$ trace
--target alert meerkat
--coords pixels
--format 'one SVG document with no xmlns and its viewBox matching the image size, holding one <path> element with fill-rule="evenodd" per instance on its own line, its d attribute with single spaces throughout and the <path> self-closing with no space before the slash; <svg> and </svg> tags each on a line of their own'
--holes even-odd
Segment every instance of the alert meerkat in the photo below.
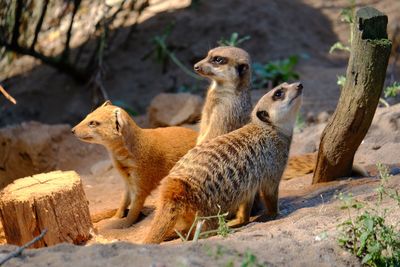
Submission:
<svg viewBox="0 0 400 267">
<path fill-rule="evenodd" d="M 200 123 L 200 129 L 197 144 L 198 144 L 235 130 L 246 124 L 250 120 L 251 106 L 251 99 L 250 95 L 251 81 L 251 62 L 250 55 L 244 50 L 236 47 L 226 46 L 222 46 L 210 50 L 205 58 L 194 65 L 194 69 L 198 74 L 211 80 L 211 83 L 208 89 Z M 236 214 L 237 219 L 241 223 L 245 222 L 249 220 L 249 215 L 253 202 L 251 198 L 248 203 L 243 203 Z"/>
<path fill-rule="evenodd" d="M 276 215 L 278 211 L 278 187 L 287 162 L 292 135 L 297 113 L 301 104 L 302 94 L 302 84 L 297 83 L 280 85 L 262 97 L 253 110 L 250 122 L 241 128 L 227 134 L 222 135 L 196 146 L 180 159 L 167 176 L 161 183 L 159 200 L 152 224 L 143 243 L 160 243 L 171 233 L 177 222 L 186 223 L 186 229 L 192 224 L 196 214 L 203 216 L 216 215 L 220 208 L 222 212 L 235 211 L 241 203 L 248 202 L 259 190 L 270 215 Z M 207 221 L 205 225 L 206 230 L 215 227 L 216 221 Z"/>
<path fill-rule="evenodd" d="M 81 122 L 71 130 L 80 140 L 91 143 L 101 144 L 108 150 L 113 162 L 114 166 L 119 172 L 125 183 L 125 191 L 118 209 L 114 216 L 116 218 L 123 218 L 126 208 L 130 208 L 127 217 L 123 219 L 120 226 L 124 227 L 128 227 L 137 220 L 146 198 L 159 184 L 160 180 L 166 176 L 170 170 L 181 157 L 187 153 L 187 151 L 195 146 L 197 135 L 195 131 L 181 127 L 171 127 L 151 129 L 143 129 L 137 126 L 131 117 L 122 109 L 112 104 L 108 101 L 91 113 Z"/>
<path fill-rule="evenodd" d="M 199 135 L 196 144 L 200 144 L 205 141 L 230 132 L 239 128 L 246 124 L 249 120 L 251 109 L 250 93 L 251 79 L 250 57 L 248 53 L 242 49 L 236 47 L 226 46 L 222 46 L 210 50 L 205 58 L 194 65 L 194 69 L 198 74 L 211 80 L 211 84 L 208 89 L 206 98 L 201 117 Z"/>
</svg>

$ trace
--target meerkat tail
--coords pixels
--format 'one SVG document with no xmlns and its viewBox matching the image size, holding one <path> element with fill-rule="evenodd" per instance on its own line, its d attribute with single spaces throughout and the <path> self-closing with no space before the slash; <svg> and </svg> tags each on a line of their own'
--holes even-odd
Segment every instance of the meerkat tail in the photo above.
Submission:
<svg viewBox="0 0 400 267">
<path fill-rule="evenodd" d="M 117 210 L 118 209 L 109 209 L 91 215 L 91 219 L 93 223 L 96 223 L 102 220 L 110 218 L 114 216 Z"/>
<path fill-rule="evenodd" d="M 315 153 L 306 153 L 308 154 L 297 155 L 289 157 L 287 165 L 282 178 L 284 180 L 288 180 L 297 177 L 303 176 L 310 173 L 314 172 L 314 170 L 316 163 L 316 158 L 317 154 Z"/>
<path fill-rule="evenodd" d="M 307 174 L 313 173 L 316 165 L 317 157 L 317 153 L 306 153 L 308 154 L 296 155 L 290 157 L 282 178 L 283 180 L 287 180 L 303 176 Z M 369 174 L 366 169 L 358 164 L 353 164 L 351 176 L 355 176 L 368 177 Z"/>
<path fill-rule="evenodd" d="M 166 202 L 156 210 L 156 213 L 149 230 L 145 238 L 142 242 L 144 244 L 158 244 L 165 240 L 165 239 L 173 230 L 178 218 L 178 214 L 176 212 L 176 206 L 172 203 Z"/>
<path fill-rule="evenodd" d="M 147 235 L 142 243 L 149 244 L 154 243 L 152 244 L 160 243 L 165 240 L 165 238 L 173 232 L 173 229 L 177 222 L 179 218 L 185 217 L 182 211 L 185 210 L 184 204 L 187 203 L 186 198 L 190 191 L 187 187 L 185 183 L 178 179 L 171 179 L 166 184 L 161 185 L 159 203 L 157 206 L 154 219 L 153 220 L 151 226 Z M 164 179 L 170 178 L 168 177 Z"/>
</svg>

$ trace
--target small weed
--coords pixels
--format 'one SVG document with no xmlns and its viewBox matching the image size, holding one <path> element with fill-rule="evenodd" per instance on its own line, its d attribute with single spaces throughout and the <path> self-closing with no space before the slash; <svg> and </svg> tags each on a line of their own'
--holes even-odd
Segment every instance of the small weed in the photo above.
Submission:
<svg viewBox="0 0 400 267">
<path fill-rule="evenodd" d="M 396 97 L 399 93 L 400 95 L 400 83 L 398 82 L 393 82 L 392 85 L 389 86 L 385 88 L 384 92 L 384 96 L 385 98 L 392 97 Z"/>
<path fill-rule="evenodd" d="M 236 266 L 247 267 L 261 267 L 268 266 L 264 263 L 260 263 L 256 256 L 249 250 L 247 250 L 243 253 L 240 253 L 239 251 L 225 247 L 219 244 L 214 248 L 206 246 L 206 251 L 207 255 L 217 261 L 222 259 L 223 260 L 228 259 L 225 264 L 219 265 L 216 266 L 232 267 Z M 238 263 L 239 265 L 234 264 Z"/>
<path fill-rule="evenodd" d="M 254 75 L 253 82 L 253 88 L 263 88 L 267 87 L 271 88 L 283 82 L 286 82 L 293 79 L 299 79 L 299 74 L 293 70 L 298 63 L 299 59 L 298 55 L 293 55 L 285 59 L 281 60 L 272 61 L 264 65 L 257 63 L 253 64 Z"/>
<path fill-rule="evenodd" d="M 186 67 L 175 55 L 171 50 L 167 42 L 167 40 L 171 33 L 174 27 L 174 23 L 170 23 L 164 30 L 163 34 L 154 36 L 152 40 L 154 44 L 154 48 L 147 54 L 142 58 L 145 59 L 154 54 L 156 62 L 162 65 L 163 72 L 165 72 L 167 67 L 168 61 L 170 60 L 180 68 L 184 73 L 193 78 L 197 80 L 202 80 L 203 78 L 199 76 Z"/>
<path fill-rule="evenodd" d="M 346 76 L 342 75 L 338 75 L 340 76 L 337 76 L 337 85 L 341 86 L 339 87 L 342 88 L 343 88 L 345 84 L 346 80 Z"/>
<path fill-rule="evenodd" d="M 336 50 L 338 50 L 350 52 L 351 50 L 351 45 L 353 38 L 352 34 L 352 30 L 351 28 L 354 22 L 356 5 L 355 6 L 356 2 L 355 0 L 348 0 L 348 2 L 349 6 L 345 8 L 342 9 L 340 15 L 341 21 L 342 21 L 349 24 L 350 31 L 349 46 L 345 45 L 341 42 L 337 42 L 330 47 L 329 53 L 333 53 Z"/>
<path fill-rule="evenodd" d="M 370 266 L 400 266 L 400 233 L 398 227 L 398 222 L 394 225 L 389 224 L 387 220 L 389 212 L 395 209 L 385 209 L 381 207 L 382 200 L 386 197 L 395 201 L 400 211 L 400 196 L 398 190 L 388 188 L 387 183 L 390 177 L 387 167 L 381 164 L 377 164 L 378 169 L 381 182 L 377 190 L 377 201 L 373 207 L 368 207 L 366 203 L 355 200 L 352 195 L 339 194 L 339 198 L 342 202 L 341 208 L 347 210 L 348 214 L 348 219 L 342 223 L 338 225 L 339 231 L 339 237 L 338 239 L 339 245 L 348 250 L 362 260 L 362 264 Z M 353 213 L 354 209 L 357 213 L 355 216 Z"/>
<path fill-rule="evenodd" d="M 228 214 L 228 212 L 221 214 L 220 206 L 218 205 L 219 210 L 217 215 L 203 217 L 199 216 L 196 215 L 196 216 L 188 232 L 185 237 L 184 235 L 177 230 L 175 230 L 175 231 L 181 239 L 183 241 L 189 241 L 190 237 L 192 233 L 193 229 L 195 229 L 194 232 L 193 241 L 197 242 L 201 237 L 206 237 L 210 235 L 215 234 L 225 237 L 229 235 L 233 231 L 227 224 L 226 218 Z M 206 221 L 207 220 L 216 220 L 214 219 L 218 219 L 218 227 L 217 229 L 209 230 L 201 233 L 202 227 Z"/>
<path fill-rule="evenodd" d="M 247 250 L 243 256 L 243 258 L 242 262 L 240 266 L 243 267 L 259 267 L 266 266 L 265 264 L 259 263 L 259 262 L 257 258 L 254 254 Z"/>
<path fill-rule="evenodd" d="M 296 118 L 295 127 L 295 131 L 298 132 L 302 131 L 305 127 L 305 121 L 303 116 L 299 113 L 298 113 Z"/>
<path fill-rule="evenodd" d="M 222 38 L 216 43 L 221 46 L 232 46 L 237 47 L 244 42 L 251 39 L 251 38 L 249 35 L 239 38 L 239 34 L 237 32 L 233 32 L 230 37 L 229 39 Z"/>
</svg>

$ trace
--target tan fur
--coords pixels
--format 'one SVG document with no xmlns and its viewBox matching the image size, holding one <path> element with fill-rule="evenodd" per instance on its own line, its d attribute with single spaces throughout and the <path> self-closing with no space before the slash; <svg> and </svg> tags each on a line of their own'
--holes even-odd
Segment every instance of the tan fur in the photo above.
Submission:
<svg viewBox="0 0 400 267">
<path fill-rule="evenodd" d="M 296 177 L 300 177 L 310 173 L 313 173 L 316 165 L 317 153 L 307 153 L 305 154 L 297 155 L 289 157 L 288 163 L 282 178 L 284 180 L 288 180 Z M 359 176 L 368 177 L 369 173 L 365 169 L 365 168 L 359 165 L 354 164 L 352 168 L 352 176 Z"/>
<path fill-rule="evenodd" d="M 215 48 L 209 51 L 207 57 L 195 64 L 194 68 L 197 73 L 211 80 L 211 84 L 208 90 L 206 100 L 203 108 L 201 120 L 199 136 L 196 144 L 198 144 L 226 133 L 230 132 L 239 128 L 246 124 L 249 120 L 249 116 L 251 111 L 250 91 L 250 80 L 251 76 L 250 61 L 250 57 L 247 52 L 239 48 L 227 46 Z M 219 63 L 218 59 L 222 60 Z"/>
<path fill-rule="evenodd" d="M 287 161 L 294 124 L 301 101 L 301 84 L 286 84 L 274 89 L 261 98 L 252 113 L 251 122 L 239 129 L 202 143 L 189 151 L 185 156 L 180 159 L 161 184 L 159 201 L 151 227 L 143 243 L 161 243 L 179 221 L 187 222 L 186 229 L 190 226 L 196 214 L 203 216 L 215 215 L 221 207 L 222 212 L 237 210 L 241 203 L 253 198 L 256 192 L 261 190 L 265 204 L 268 208 L 268 215 L 275 215 L 278 210 L 278 191 L 279 183 Z M 204 229 L 210 229 L 216 227 L 216 221 L 207 221 Z M 278 91 L 283 92 L 282 97 L 277 99 Z"/>
<path fill-rule="evenodd" d="M 195 64 L 194 69 L 201 75 L 211 80 L 211 84 L 208 90 L 206 100 L 203 108 L 199 136 L 197 140 L 197 145 L 201 143 L 240 128 L 249 121 L 251 109 L 250 87 L 251 81 L 251 62 L 249 54 L 245 51 L 239 48 L 227 46 L 215 48 L 209 51 L 207 57 Z M 236 216 L 240 222 L 248 221 L 247 214 L 247 210 L 251 210 L 253 200 L 249 198 L 248 203 L 243 203 L 237 212 Z M 224 58 L 222 64 L 216 62 L 217 57 Z"/>
<path fill-rule="evenodd" d="M 123 178 L 126 186 L 126 190 L 115 216 L 122 219 L 125 209 L 129 207 L 129 212 L 122 226 L 127 227 L 136 221 L 146 198 L 158 185 L 161 179 L 167 175 L 169 171 L 184 154 L 195 145 L 197 134 L 195 131 L 181 127 L 171 127 L 152 129 L 141 129 L 122 108 L 111 105 L 111 102 L 107 102 L 87 116 L 83 121 L 73 128 L 73 133 L 80 139 L 87 142 L 100 144 L 106 147 L 109 152 L 115 167 L 119 172 Z"/>
</svg>

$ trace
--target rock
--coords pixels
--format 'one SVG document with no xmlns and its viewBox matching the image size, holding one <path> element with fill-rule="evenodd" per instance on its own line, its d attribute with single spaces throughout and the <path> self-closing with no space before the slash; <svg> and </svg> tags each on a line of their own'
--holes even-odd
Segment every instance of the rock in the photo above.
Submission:
<svg viewBox="0 0 400 267">
<path fill-rule="evenodd" d="M 328 112 L 324 111 L 322 113 L 321 111 L 318 115 L 317 120 L 318 123 L 324 123 L 328 122 L 329 118 L 330 118 L 330 114 Z"/>
<path fill-rule="evenodd" d="M 202 101 L 201 97 L 194 95 L 186 93 L 180 93 L 176 94 L 168 93 L 163 93 L 156 96 L 151 102 L 148 110 L 149 120 L 150 127 L 155 127 L 174 126 L 191 123 L 195 123 L 200 119 L 201 115 L 202 105 Z"/>
</svg>

